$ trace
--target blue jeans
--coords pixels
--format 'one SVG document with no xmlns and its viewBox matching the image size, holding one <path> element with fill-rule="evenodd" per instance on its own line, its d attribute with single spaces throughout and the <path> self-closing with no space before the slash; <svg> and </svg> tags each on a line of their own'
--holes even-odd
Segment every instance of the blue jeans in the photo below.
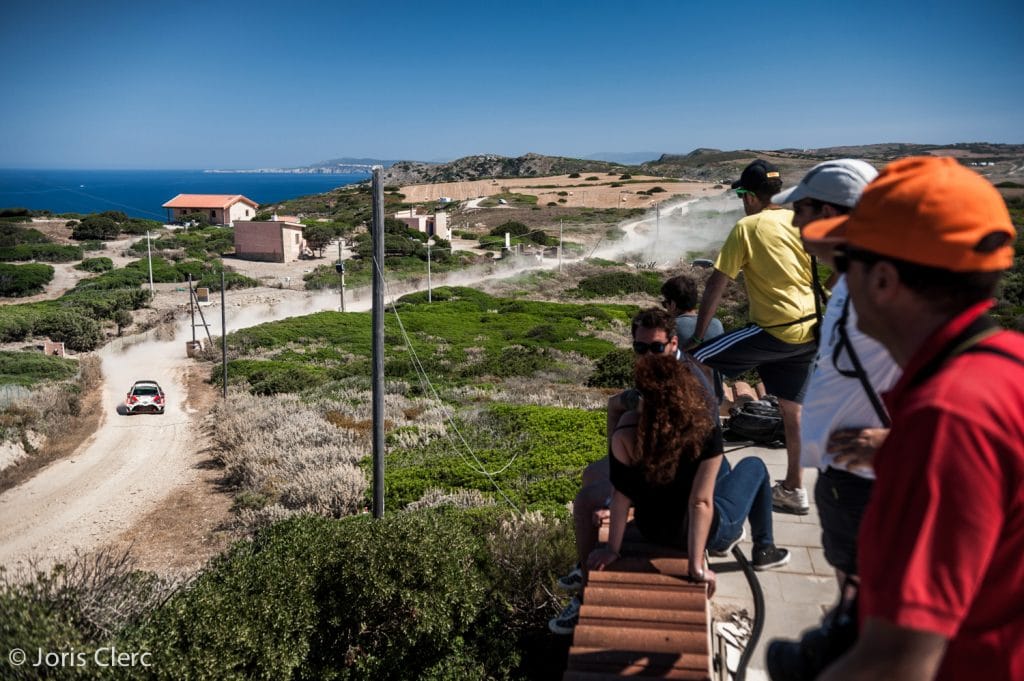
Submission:
<svg viewBox="0 0 1024 681">
<path fill-rule="evenodd" d="M 724 550 L 741 534 L 744 521 L 749 517 L 753 542 L 756 547 L 773 544 L 772 501 L 769 475 L 763 461 L 755 457 L 745 458 L 733 468 L 723 454 L 714 494 L 715 519 L 706 546 L 712 550 Z"/>
</svg>

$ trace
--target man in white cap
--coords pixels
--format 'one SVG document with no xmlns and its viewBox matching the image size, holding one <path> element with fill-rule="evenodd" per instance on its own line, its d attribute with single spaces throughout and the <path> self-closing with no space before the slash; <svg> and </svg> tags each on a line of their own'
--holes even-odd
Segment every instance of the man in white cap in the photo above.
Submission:
<svg viewBox="0 0 1024 681">
<path fill-rule="evenodd" d="M 845 275 L 838 276 L 823 317 L 818 357 L 805 396 L 801 424 L 801 465 L 820 469 L 814 492 L 822 530 L 822 544 L 826 560 L 835 569 L 840 588 L 849 580 L 849 587 L 841 591 L 841 612 L 845 609 L 842 600 L 853 596 L 857 577 L 857 539 L 861 518 L 867 505 L 875 476 L 871 467 L 851 465 L 850 458 L 876 450 L 888 432 L 888 417 L 877 394 L 890 389 L 901 372 L 883 345 L 856 329 L 857 317 L 850 304 Z M 810 169 L 798 185 L 772 197 L 775 204 L 793 204 L 795 227 L 802 229 L 814 220 L 849 214 L 866 187 L 878 174 L 874 167 L 861 160 L 841 159 L 823 162 Z M 837 634 L 828 632 L 834 621 L 830 619 L 821 631 L 813 631 L 801 641 L 773 641 L 768 650 L 768 669 L 773 679 L 812 678 L 821 669 L 809 669 L 816 661 L 827 661 L 807 647 L 824 645 Z"/>
</svg>

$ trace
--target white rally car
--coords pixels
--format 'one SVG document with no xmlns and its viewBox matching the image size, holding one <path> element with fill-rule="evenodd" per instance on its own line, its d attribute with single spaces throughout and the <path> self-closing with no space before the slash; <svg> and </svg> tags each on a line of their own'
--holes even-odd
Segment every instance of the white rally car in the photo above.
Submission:
<svg viewBox="0 0 1024 681">
<path fill-rule="evenodd" d="M 134 383 L 127 395 L 125 403 L 126 410 L 129 415 L 142 412 L 164 414 L 166 403 L 165 393 L 156 381 L 150 380 L 141 380 Z"/>
</svg>

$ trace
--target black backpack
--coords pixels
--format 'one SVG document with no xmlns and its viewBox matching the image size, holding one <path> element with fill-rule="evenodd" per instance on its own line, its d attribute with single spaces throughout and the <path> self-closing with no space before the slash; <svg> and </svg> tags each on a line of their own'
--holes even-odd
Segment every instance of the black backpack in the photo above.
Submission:
<svg viewBox="0 0 1024 681">
<path fill-rule="evenodd" d="M 725 439 L 732 441 L 746 441 L 776 447 L 785 446 L 785 432 L 781 412 L 774 396 L 767 396 L 763 399 L 748 401 L 730 408 L 730 416 L 723 432 Z"/>
</svg>

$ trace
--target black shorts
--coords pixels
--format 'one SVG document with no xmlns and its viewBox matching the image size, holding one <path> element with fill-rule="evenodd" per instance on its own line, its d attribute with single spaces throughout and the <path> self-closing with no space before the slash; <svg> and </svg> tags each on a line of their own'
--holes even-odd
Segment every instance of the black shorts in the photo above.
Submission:
<svg viewBox="0 0 1024 681">
<path fill-rule="evenodd" d="M 756 325 L 752 324 L 707 341 L 692 352 L 694 359 L 732 378 L 746 371 L 756 368 L 768 393 L 780 398 L 798 403 L 802 402 L 817 353 L 817 344 L 813 341 L 796 344 L 781 341 Z"/>
<path fill-rule="evenodd" d="M 830 565 L 848 574 L 857 575 L 857 544 L 860 523 L 869 500 L 874 481 L 837 469 L 830 467 L 819 474 L 815 488 L 815 499 L 818 509 L 822 531 L 822 542 L 826 559 Z"/>
</svg>

